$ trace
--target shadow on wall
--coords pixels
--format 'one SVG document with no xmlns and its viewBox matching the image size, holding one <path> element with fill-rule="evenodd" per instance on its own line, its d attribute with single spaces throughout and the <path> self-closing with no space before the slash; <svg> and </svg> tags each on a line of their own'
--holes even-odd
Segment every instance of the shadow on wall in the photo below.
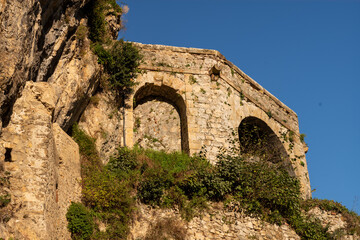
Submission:
<svg viewBox="0 0 360 240">
<path fill-rule="evenodd" d="M 255 117 L 245 117 L 241 122 L 239 126 L 238 130 L 240 145 L 240 152 L 250 160 L 257 160 L 261 159 L 270 163 L 280 165 L 284 167 L 288 171 L 291 176 L 295 176 L 295 173 L 289 158 L 289 156 L 282 142 L 269 126 L 263 121 Z"/>
<path fill-rule="evenodd" d="M 180 118 L 180 124 L 181 146 L 181 151 L 185 152 L 185 153 L 189 154 L 189 149 L 188 128 L 186 110 L 186 106 L 185 102 L 181 96 L 172 88 L 165 85 L 158 86 L 153 84 L 147 84 L 142 87 L 135 93 L 134 98 L 134 112 L 137 107 L 150 101 L 156 100 L 162 102 L 170 104 L 177 112 Z M 135 126 L 137 120 L 135 117 Z M 154 111 L 158 111 L 155 108 Z"/>
</svg>

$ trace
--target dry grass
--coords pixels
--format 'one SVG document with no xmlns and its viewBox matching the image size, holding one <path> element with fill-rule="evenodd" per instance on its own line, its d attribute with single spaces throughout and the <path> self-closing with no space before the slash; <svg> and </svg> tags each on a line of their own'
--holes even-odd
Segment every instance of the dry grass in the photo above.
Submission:
<svg viewBox="0 0 360 240">
<path fill-rule="evenodd" d="M 174 217 L 169 217 L 162 219 L 158 219 L 155 223 L 151 225 L 145 237 L 145 240 L 162 240 L 166 239 L 183 240 L 186 238 L 187 231 L 185 225 L 184 227 L 184 222 L 183 222 L 178 219 Z"/>
</svg>

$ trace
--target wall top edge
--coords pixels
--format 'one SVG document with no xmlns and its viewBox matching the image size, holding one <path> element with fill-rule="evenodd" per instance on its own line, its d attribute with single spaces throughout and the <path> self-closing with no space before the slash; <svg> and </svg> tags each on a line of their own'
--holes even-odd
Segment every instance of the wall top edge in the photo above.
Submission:
<svg viewBox="0 0 360 240">
<path fill-rule="evenodd" d="M 144 50 L 151 50 L 170 51 L 174 52 L 194 54 L 205 55 L 211 55 L 218 59 L 222 63 L 227 65 L 234 70 L 254 87 L 261 91 L 266 95 L 270 97 L 275 103 L 297 117 L 297 114 L 290 108 L 282 102 L 253 79 L 249 76 L 243 72 L 243 71 L 230 61 L 226 59 L 224 55 L 222 55 L 219 51 L 210 49 L 193 48 L 185 47 L 180 47 L 164 45 L 154 44 L 144 44 L 136 42 L 131 42 L 136 46 Z"/>
</svg>

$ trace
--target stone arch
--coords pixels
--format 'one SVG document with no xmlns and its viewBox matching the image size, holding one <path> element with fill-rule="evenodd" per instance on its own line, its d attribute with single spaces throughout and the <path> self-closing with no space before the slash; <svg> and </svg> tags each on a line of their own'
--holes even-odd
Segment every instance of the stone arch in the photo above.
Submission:
<svg viewBox="0 0 360 240">
<path fill-rule="evenodd" d="M 164 85 L 159 86 L 152 83 L 147 83 L 138 89 L 134 95 L 134 103 L 133 107 L 134 111 L 138 106 L 150 101 L 155 100 L 169 104 L 175 109 L 179 116 L 180 120 L 180 127 L 181 147 L 181 151 L 185 152 L 185 153 L 189 154 L 189 145 L 188 128 L 188 124 L 186 112 L 186 105 L 184 100 L 181 95 L 177 93 L 177 92 L 174 88 Z"/>
<path fill-rule="evenodd" d="M 290 175 L 295 176 L 295 173 L 293 168 L 288 154 L 283 144 L 279 138 L 266 122 L 256 117 L 248 116 L 243 119 L 240 124 L 238 128 L 238 132 L 240 145 L 240 149 L 241 153 L 245 155 L 256 159 L 257 158 L 276 164 L 282 165 L 290 174 Z"/>
</svg>

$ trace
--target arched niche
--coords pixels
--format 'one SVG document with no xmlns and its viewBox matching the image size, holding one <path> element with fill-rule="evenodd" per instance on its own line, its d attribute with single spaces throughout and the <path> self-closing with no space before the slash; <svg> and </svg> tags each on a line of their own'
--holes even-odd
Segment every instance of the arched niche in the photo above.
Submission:
<svg viewBox="0 0 360 240">
<path fill-rule="evenodd" d="M 140 106 L 152 101 L 156 101 L 162 103 L 163 108 L 166 103 L 175 109 L 175 114 L 178 114 L 179 120 L 179 125 L 180 137 L 181 141 L 179 150 L 189 154 L 188 126 L 187 120 L 186 109 L 186 105 L 181 95 L 178 94 L 176 90 L 168 86 L 164 85 L 159 86 L 152 83 L 148 83 L 141 87 L 137 90 L 134 96 L 134 116 L 136 113 L 136 109 Z M 160 126 L 163 125 L 164 131 L 167 131 L 166 127 L 168 127 L 169 123 L 165 124 L 166 119 L 162 119 L 158 123 Z M 144 110 L 155 111 L 153 113 L 166 114 L 168 113 L 160 112 L 158 108 L 150 109 L 146 106 Z M 134 117 L 134 124 L 135 128 L 134 131 L 136 140 L 136 130 L 137 124 L 147 124 L 136 122 L 139 120 Z M 169 119 L 177 117 L 173 114 L 171 109 L 169 115 Z M 155 137 L 151 140 L 158 141 Z M 174 126 L 175 129 L 178 126 Z"/>
<path fill-rule="evenodd" d="M 281 165 L 288 171 L 290 175 L 295 176 L 295 173 L 289 158 L 289 156 L 282 142 L 274 132 L 264 121 L 260 119 L 255 117 L 250 116 L 243 119 L 240 124 L 238 130 L 239 139 L 240 145 L 240 151 L 242 155 L 249 159 L 268 161 L 270 163 Z"/>
</svg>

